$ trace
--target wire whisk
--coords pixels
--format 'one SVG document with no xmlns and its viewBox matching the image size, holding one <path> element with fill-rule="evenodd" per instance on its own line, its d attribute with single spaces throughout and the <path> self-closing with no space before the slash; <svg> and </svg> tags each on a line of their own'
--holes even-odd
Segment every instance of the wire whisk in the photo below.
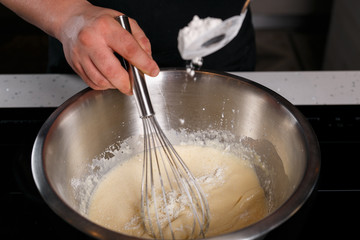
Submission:
<svg viewBox="0 0 360 240">
<path fill-rule="evenodd" d="M 198 182 L 168 139 L 157 122 L 147 89 L 144 74 L 135 67 L 125 61 L 126 66 L 133 84 L 133 89 L 141 119 L 143 123 L 144 141 L 144 150 L 141 195 L 141 216 L 146 233 L 150 236 L 157 239 L 164 239 L 205 238 L 205 234 L 209 227 L 210 217 L 208 202 Z M 123 15 L 116 18 L 124 28 L 131 33 L 130 25 L 127 16 Z"/>
</svg>

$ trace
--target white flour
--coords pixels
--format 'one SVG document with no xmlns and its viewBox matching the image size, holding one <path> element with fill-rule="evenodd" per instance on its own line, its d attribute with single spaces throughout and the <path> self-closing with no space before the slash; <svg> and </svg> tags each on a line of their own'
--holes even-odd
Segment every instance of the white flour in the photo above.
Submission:
<svg viewBox="0 0 360 240">
<path fill-rule="evenodd" d="M 200 19 L 196 14 L 190 23 L 185 27 L 179 31 L 178 38 L 178 48 L 183 59 L 187 60 L 191 60 L 189 64 L 186 67 L 187 72 L 191 77 L 195 77 L 195 69 L 199 68 L 200 69 L 203 63 L 203 59 L 204 55 L 202 54 L 196 54 L 190 57 L 186 55 L 189 49 L 195 44 L 199 44 L 199 40 L 201 42 L 206 34 L 213 29 L 214 29 L 223 23 L 222 19 L 216 18 L 208 17 L 204 19 Z"/>
<path fill-rule="evenodd" d="M 224 20 L 217 18 L 209 17 L 202 19 L 195 15 L 190 23 L 179 31 L 178 36 L 178 50 L 183 60 L 190 60 L 186 67 L 188 72 L 191 77 L 195 77 L 195 70 L 199 70 L 203 63 L 203 57 L 207 56 L 217 51 L 227 45 L 231 41 L 233 40 L 238 33 L 246 16 L 247 10 L 245 10 L 239 15 L 237 15 Z"/>
<path fill-rule="evenodd" d="M 203 39 L 206 39 L 206 36 L 211 30 L 216 28 L 221 25 L 223 21 L 219 18 L 215 18 L 209 17 L 202 19 L 195 15 L 191 22 L 185 27 L 179 31 L 178 40 L 178 47 L 181 57 L 186 60 L 191 60 L 190 62 L 186 67 L 186 71 L 191 77 L 195 77 L 195 69 L 200 69 L 203 63 L 203 58 L 205 54 L 194 52 L 190 50 L 193 46 L 201 44 Z M 191 53 L 189 57 L 188 53 Z"/>
<path fill-rule="evenodd" d="M 216 18 L 208 17 L 204 19 L 200 19 L 197 15 L 195 15 L 190 23 L 185 27 L 179 31 L 178 39 L 179 45 L 179 49 L 184 49 L 188 48 L 197 41 L 198 41 L 200 37 L 207 33 L 212 29 L 218 26 L 223 22 L 222 19 Z M 203 56 L 198 56 L 201 57 Z"/>
</svg>

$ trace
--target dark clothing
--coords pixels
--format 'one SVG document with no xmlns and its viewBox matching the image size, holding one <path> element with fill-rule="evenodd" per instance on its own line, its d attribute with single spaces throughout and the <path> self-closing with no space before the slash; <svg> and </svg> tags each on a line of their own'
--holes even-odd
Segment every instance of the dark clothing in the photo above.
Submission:
<svg viewBox="0 0 360 240">
<path fill-rule="evenodd" d="M 153 57 L 160 67 L 185 67 L 185 62 L 181 57 L 177 47 L 177 38 L 179 30 L 187 25 L 192 19 L 195 14 L 202 18 L 210 17 L 219 18 L 224 20 L 235 15 L 239 15 L 245 0 L 226 0 L 222 1 L 206 0 L 184 0 L 180 1 L 158 0 L 145 1 L 143 0 L 91 0 L 90 2 L 95 5 L 117 10 L 136 20 L 147 36 L 151 41 Z M 254 70 L 255 64 L 255 42 L 254 31 L 251 19 L 251 13 L 249 10 L 239 33 L 228 45 L 216 52 L 208 56 L 204 57 L 203 69 L 229 71 L 250 71 Z M 49 52 L 49 70 L 52 72 L 68 72 L 70 68 L 65 61 L 64 55 L 61 48 L 61 43 L 52 38 L 49 43 L 50 47 Z"/>
</svg>

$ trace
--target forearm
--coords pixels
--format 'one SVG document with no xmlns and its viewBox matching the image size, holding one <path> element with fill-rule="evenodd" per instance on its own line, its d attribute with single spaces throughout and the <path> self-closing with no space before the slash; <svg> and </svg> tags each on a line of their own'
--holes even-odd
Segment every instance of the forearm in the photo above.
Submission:
<svg viewBox="0 0 360 240">
<path fill-rule="evenodd" d="M 57 38 L 59 38 L 62 30 L 62 27 L 70 16 L 76 15 L 76 10 L 85 7 L 90 4 L 85 0 L 18 0 L 0 0 L 0 4 L 1 3 L 14 12 L 19 16 L 30 23 L 36 26 L 48 34 Z"/>
<path fill-rule="evenodd" d="M 94 89 L 101 89 L 116 88 L 127 94 L 131 94 L 131 86 L 128 73 L 121 65 L 119 61 L 113 53 L 116 52 L 142 71 L 146 74 L 153 76 L 157 75 L 159 71 L 157 64 L 151 57 L 151 48 L 150 43 L 143 31 L 135 21 L 131 19 L 132 31 L 132 35 L 122 27 L 114 18 L 122 13 L 111 9 L 98 7 L 91 4 L 86 0 L 0 0 L 0 2 L 27 21 L 41 29 L 48 34 L 58 39 L 62 44 L 64 51 L 65 57 L 69 64 L 80 77 Z"/>
</svg>

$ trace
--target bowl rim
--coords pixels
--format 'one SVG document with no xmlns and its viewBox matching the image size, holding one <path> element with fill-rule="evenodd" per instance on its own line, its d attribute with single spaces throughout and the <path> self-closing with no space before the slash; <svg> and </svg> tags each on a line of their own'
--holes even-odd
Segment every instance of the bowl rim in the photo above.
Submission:
<svg viewBox="0 0 360 240">
<path fill-rule="evenodd" d="M 210 74 L 214 74 L 229 77 L 265 91 L 268 95 L 275 99 L 285 107 L 297 121 L 304 134 L 305 143 L 305 147 L 308 151 L 307 156 L 308 161 L 305 167 L 304 175 L 301 180 L 299 185 L 282 205 L 267 216 L 255 223 L 236 231 L 218 236 L 210 237 L 206 239 L 255 239 L 265 235 L 292 217 L 305 203 L 315 189 L 319 176 L 321 162 L 320 157 L 320 147 L 315 133 L 310 124 L 300 111 L 286 99 L 272 90 L 260 84 L 246 78 L 229 73 L 209 70 L 202 70 L 195 73 Z M 48 177 L 44 169 L 45 161 L 43 158 L 44 144 L 50 129 L 55 121 L 66 108 L 74 103 L 83 96 L 93 91 L 96 93 L 104 91 L 93 90 L 90 88 L 86 88 L 68 99 L 55 110 L 48 118 L 40 129 L 34 143 L 31 156 L 31 165 L 33 177 L 36 185 L 42 197 L 49 206 L 56 214 L 76 228 L 84 233 L 96 238 L 105 239 L 105 238 L 118 239 L 139 239 L 139 238 L 114 231 L 101 226 L 89 220 L 76 211 L 61 199 L 61 198 L 52 187 Z M 160 73 L 173 72 L 186 72 L 185 68 L 171 68 L 167 69 L 162 69 Z"/>
</svg>

